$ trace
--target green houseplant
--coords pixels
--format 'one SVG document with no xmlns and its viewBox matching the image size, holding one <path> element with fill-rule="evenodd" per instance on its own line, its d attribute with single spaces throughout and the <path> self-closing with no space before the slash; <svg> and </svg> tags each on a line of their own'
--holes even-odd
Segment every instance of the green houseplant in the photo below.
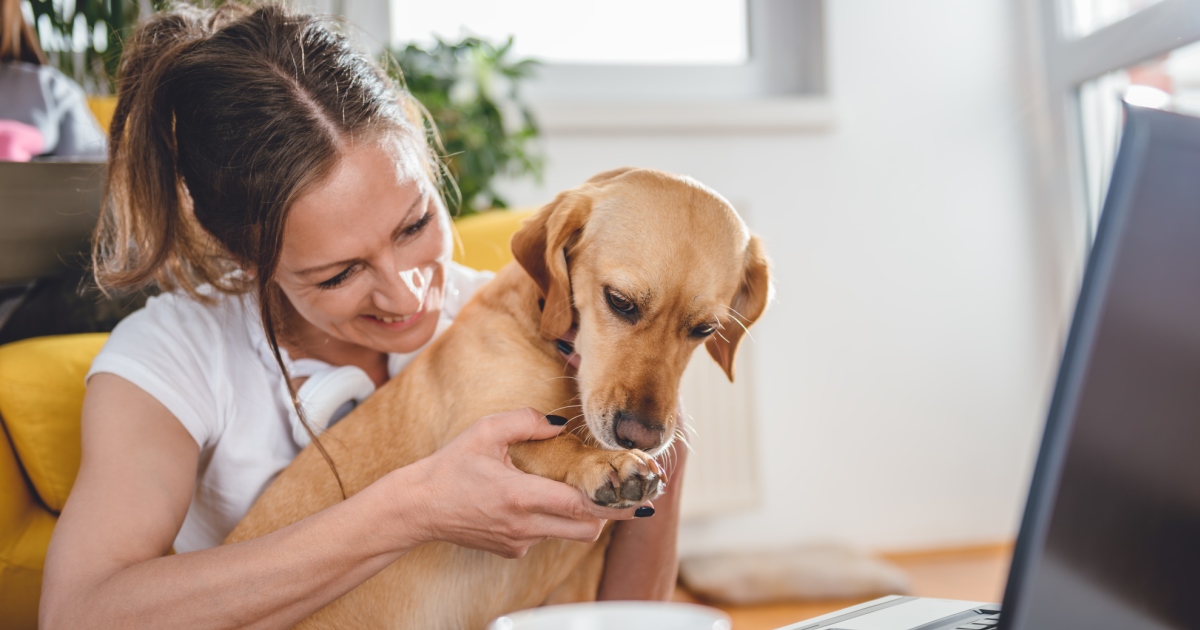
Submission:
<svg viewBox="0 0 1200 630">
<path fill-rule="evenodd" d="M 123 43 L 140 15 L 159 9 L 167 4 L 167 0 L 27 0 L 41 45 L 54 65 L 65 74 L 76 80 L 89 94 L 106 95 L 115 93 L 115 78 Z"/>
<path fill-rule="evenodd" d="M 446 157 L 446 166 L 457 185 L 458 195 L 450 202 L 457 207 L 459 217 L 493 208 L 506 208 L 509 204 L 493 187 L 497 175 L 541 177 L 543 161 L 535 143 L 539 130 L 532 111 L 520 95 L 519 87 L 536 70 L 537 62 L 529 59 L 511 59 L 512 37 L 499 46 L 475 37 L 468 37 L 457 42 L 448 42 L 439 38 L 430 48 L 412 44 L 390 51 L 397 64 L 388 64 L 391 72 L 427 109 L 439 135 Z"/>
</svg>

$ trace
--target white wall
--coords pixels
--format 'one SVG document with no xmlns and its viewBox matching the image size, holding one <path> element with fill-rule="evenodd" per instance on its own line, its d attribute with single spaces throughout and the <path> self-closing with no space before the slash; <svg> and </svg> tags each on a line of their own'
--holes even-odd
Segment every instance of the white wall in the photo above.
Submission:
<svg viewBox="0 0 1200 630">
<path fill-rule="evenodd" d="M 1061 325 L 1047 304 L 1045 271 L 1035 266 L 1038 226 L 1025 165 L 1030 111 L 1017 68 L 1016 18 L 1007 0 L 827 1 L 831 93 L 838 121 L 831 132 L 739 135 L 552 135 L 546 138 L 549 164 L 543 186 L 509 185 L 515 203 L 537 205 L 597 172 L 621 165 L 640 165 L 689 174 L 714 187 L 742 208 L 751 228 L 764 236 L 773 259 L 778 298 L 756 329 L 760 455 L 765 491 L 761 509 L 684 525 L 683 552 L 834 539 L 887 550 L 992 542 L 1013 537 L 1057 359 Z"/>
</svg>

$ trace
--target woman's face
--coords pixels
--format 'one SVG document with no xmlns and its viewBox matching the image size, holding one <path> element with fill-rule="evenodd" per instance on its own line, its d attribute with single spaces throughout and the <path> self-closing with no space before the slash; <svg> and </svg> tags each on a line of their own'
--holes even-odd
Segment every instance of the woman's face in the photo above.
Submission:
<svg viewBox="0 0 1200 630">
<path fill-rule="evenodd" d="M 412 352 L 427 342 L 434 334 L 442 305 L 445 265 L 451 257 L 450 221 L 415 149 L 409 143 L 395 138 L 376 143 L 363 143 L 348 149 L 327 179 L 303 195 L 293 204 L 285 226 L 276 281 L 300 318 L 330 338 L 381 352 Z"/>
</svg>

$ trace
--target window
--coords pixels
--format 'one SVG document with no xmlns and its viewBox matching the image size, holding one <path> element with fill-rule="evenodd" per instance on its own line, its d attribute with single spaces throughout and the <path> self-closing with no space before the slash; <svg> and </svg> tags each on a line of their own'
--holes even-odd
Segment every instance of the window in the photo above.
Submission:
<svg viewBox="0 0 1200 630">
<path fill-rule="evenodd" d="M 391 37 L 393 44 L 432 42 L 434 35 L 448 40 L 471 34 L 499 42 L 515 34 L 514 54 L 557 64 L 635 65 L 739 65 L 748 59 L 746 0 L 607 0 L 603 2 L 563 2 L 559 0 L 511 0 L 500 4 L 490 0 L 443 0 L 438 3 L 418 0 L 392 0 Z"/>
<path fill-rule="evenodd" d="M 1062 32 L 1068 37 L 1082 37 L 1108 25 L 1119 21 L 1161 0 L 1064 0 L 1062 4 Z"/>
<path fill-rule="evenodd" d="M 545 64 L 527 90 L 545 129 L 668 128 L 727 126 L 736 128 L 825 126 L 830 115 L 820 103 L 825 91 L 823 0 L 613 0 L 581 2 L 554 0 L 512 0 L 502 3 L 479 0 L 390 0 L 390 42 L 429 41 L 434 34 L 453 39 L 468 33 L 499 40 L 513 34 L 517 53 L 540 58 Z"/>
<path fill-rule="evenodd" d="M 1146 106 L 1162 106 L 1200 114 L 1200 48 L 1189 45 L 1200 40 L 1200 0 L 1034 0 L 1035 38 L 1041 40 L 1037 69 L 1041 77 L 1042 117 L 1039 126 L 1047 135 L 1042 145 L 1040 171 L 1043 176 L 1043 192 L 1054 211 L 1068 209 L 1081 219 L 1084 252 L 1094 236 L 1121 130 L 1120 99 Z"/>
<path fill-rule="evenodd" d="M 1094 226 L 1098 220 L 1119 143 L 1123 120 L 1120 104 L 1122 100 L 1140 106 L 1167 109 L 1200 116 L 1200 44 L 1191 44 L 1144 62 L 1107 73 L 1082 84 L 1079 90 L 1079 118 L 1085 176 L 1089 223 Z"/>
</svg>

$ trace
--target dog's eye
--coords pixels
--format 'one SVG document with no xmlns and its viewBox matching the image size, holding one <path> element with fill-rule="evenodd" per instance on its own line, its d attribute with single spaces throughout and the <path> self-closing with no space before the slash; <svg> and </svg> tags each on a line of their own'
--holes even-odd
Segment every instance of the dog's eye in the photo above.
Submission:
<svg viewBox="0 0 1200 630">
<path fill-rule="evenodd" d="M 614 311 L 623 316 L 629 318 L 637 317 L 638 311 L 637 305 L 630 300 L 612 291 L 606 291 L 606 298 L 609 305 Z"/>
<path fill-rule="evenodd" d="M 706 337 L 712 335 L 716 330 L 715 326 L 711 324 L 703 324 L 692 328 L 691 335 L 695 337 Z"/>
</svg>

